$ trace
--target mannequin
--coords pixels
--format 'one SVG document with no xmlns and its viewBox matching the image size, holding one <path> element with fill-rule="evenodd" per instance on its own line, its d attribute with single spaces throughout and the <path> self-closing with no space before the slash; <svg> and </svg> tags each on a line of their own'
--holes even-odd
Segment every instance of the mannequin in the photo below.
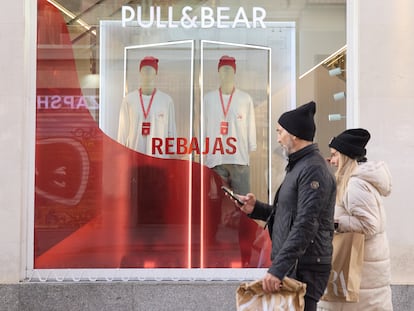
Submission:
<svg viewBox="0 0 414 311">
<path fill-rule="evenodd" d="M 205 95 L 203 100 L 204 104 L 204 135 L 214 141 L 217 137 L 223 138 L 234 137 L 236 141 L 236 152 L 231 154 L 221 153 L 208 153 L 205 158 L 205 164 L 216 172 L 221 178 L 221 183 L 230 187 L 236 193 L 245 194 L 250 192 L 250 179 L 249 152 L 256 150 L 256 136 L 255 115 L 253 103 L 251 96 L 247 93 L 235 87 L 236 62 L 235 58 L 225 55 L 220 58 L 218 65 L 218 76 L 220 85 L 218 89 L 210 92 Z M 251 249 L 255 236 L 257 225 L 245 215 L 241 212 L 240 216 L 239 233 L 239 241 L 242 265 L 245 267 L 249 266 L 251 254 Z"/>
<path fill-rule="evenodd" d="M 156 88 L 156 80 L 158 73 L 158 59 L 151 56 L 147 56 L 142 59 L 139 66 L 140 76 L 140 84 L 139 88 L 126 95 L 122 102 L 119 118 L 118 141 L 122 144 L 138 152 L 157 157 L 166 157 L 166 155 L 154 153 L 152 146 L 152 142 L 153 138 L 159 138 L 164 139 L 168 137 L 175 138 L 176 134 L 175 114 L 173 100 L 169 95 Z"/>
</svg>

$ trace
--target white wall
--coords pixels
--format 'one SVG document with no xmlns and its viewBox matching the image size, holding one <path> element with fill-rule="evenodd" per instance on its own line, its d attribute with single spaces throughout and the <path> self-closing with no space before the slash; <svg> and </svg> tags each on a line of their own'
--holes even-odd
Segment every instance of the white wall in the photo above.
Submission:
<svg viewBox="0 0 414 311">
<path fill-rule="evenodd" d="M 30 79 L 36 79 L 29 72 L 29 50 L 26 44 L 25 36 L 30 35 L 25 27 L 25 0 L 19 0 L 15 1 L 5 1 L 1 2 L 0 19 L 0 36 L 2 40 L 2 49 L 0 49 L 0 134 L 0 228 L 0 282 L 4 283 L 15 282 L 23 275 L 22 269 L 25 264 L 26 255 L 25 251 L 26 227 L 23 215 L 27 211 L 28 202 L 33 195 L 29 196 L 30 192 L 28 178 L 33 178 L 33 172 L 30 168 L 34 152 L 34 107 L 28 83 Z M 31 5 L 36 5 L 33 0 Z M 32 30 L 31 36 L 35 35 Z"/>
<path fill-rule="evenodd" d="M 410 0 L 363 0 L 348 0 L 356 9 L 358 26 L 353 33 L 348 33 L 349 42 L 347 54 L 355 57 L 353 63 L 357 65 L 357 71 L 354 75 L 357 91 L 355 100 L 358 104 L 359 123 L 354 125 L 368 128 L 373 136 L 368 146 L 368 157 L 372 159 L 383 159 L 388 163 L 393 177 L 393 191 L 390 197 L 385 201 L 388 218 L 388 233 L 390 242 L 392 259 L 392 284 L 414 284 L 414 206 L 413 202 L 414 184 L 414 94 L 413 90 L 414 46 L 414 2 Z M 348 68 L 352 69 L 352 64 L 348 63 Z"/>
</svg>

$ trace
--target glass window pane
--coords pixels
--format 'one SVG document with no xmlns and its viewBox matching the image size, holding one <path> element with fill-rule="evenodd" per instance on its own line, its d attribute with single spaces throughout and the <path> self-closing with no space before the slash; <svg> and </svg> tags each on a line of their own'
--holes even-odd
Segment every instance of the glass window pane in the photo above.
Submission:
<svg viewBox="0 0 414 311">
<path fill-rule="evenodd" d="M 270 241 L 267 232 L 237 209 L 220 188 L 224 184 L 240 194 L 252 192 L 262 201 L 271 202 L 283 175 L 284 159 L 276 142 L 275 117 L 287 108 L 295 105 L 296 79 L 296 25 L 292 22 L 270 22 L 278 15 L 272 11 L 263 26 L 248 27 L 238 3 L 231 5 L 230 15 L 240 11 L 239 24 L 234 27 L 226 19 L 204 28 L 199 20 L 191 27 L 184 27 L 180 20 L 181 5 L 172 4 L 173 15 L 166 6 L 153 7 L 144 7 L 143 19 L 147 22 L 151 8 L 157 19 L 152 27 L 141 27 L 136 19 L 125 26 L 121 22 L 123 1 L 61 0 L 38 0 L 36 154 L 34 225 L 34 269 L 116 269 L 127 269 L 172 268 L 260 268 L 269 265 Z M 234 58 L 234 92 L 225 90 L 221 81 L 220 58 L 226 55 Z M 204 3 L 203 7 L 194 3 L 192 14 L 198 14 L 207 8 L 217 13 L 215 6 Z M 252 20 L 253 7 L 246 7 L 247 19 Z M 208 109 L 215 105 L 212 116 Z"/>
</svg>

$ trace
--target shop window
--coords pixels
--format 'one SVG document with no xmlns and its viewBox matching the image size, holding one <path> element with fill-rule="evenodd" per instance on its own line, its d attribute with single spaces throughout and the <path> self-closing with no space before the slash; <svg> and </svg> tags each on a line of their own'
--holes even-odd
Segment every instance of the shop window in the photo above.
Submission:
<svg viewBox="0 0 414 311">
<path fill-rule="evenodd" d="M 221 186 L 225 185 L 240 193 L 253 192 L 263 201 L 270 202 L 283 175 L 284 159 L 276 141 L 275 116 L 295 103 L 295 23 L 262 21 L 262 10 L 257 11 L 255 28 L 241 10 L 235 10 L 232 21 L 221 21 L 203 28 L 199 21 L 186 28 L 176 19 L 169 21 L 166 15 L 163 26 L 142 27 L 138 21 L 122 21 L 122 6 L 101 5 L 93 25 L 85 23 L 92 11 L 84 1 L 66 11 L 63 2 L 38 0 L 38 12 L 36 161 L 33 278 L 113 279 L 148 278 L 148 272 L 155 268 L 161 279 L 178 272 L 178 279 L 186 279 L 187 269 L 210 268 L 214 277 L 225 277 L 216 268 L 265 268 L 269 263 L 269 236 L 259 225 L 238 211 L 237 207 L 224 195 Z M 228 79 L 232 79 L 234 88 L 226 88 Z M 241 23 L 234 25 L 237 15 Z"/>
</svg>

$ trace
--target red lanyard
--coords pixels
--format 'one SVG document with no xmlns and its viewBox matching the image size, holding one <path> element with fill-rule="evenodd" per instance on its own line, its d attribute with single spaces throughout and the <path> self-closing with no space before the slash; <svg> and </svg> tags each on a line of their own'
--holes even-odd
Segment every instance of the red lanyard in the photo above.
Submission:
<svg viewBox="0 0 414 311">
<path fill-rule="evenodd" d="M 141 107 L 144 115 L 144 117 L 146 120 L 148 116 L 152 105 L 153 100 L 156 90 L 156 88 L 154 88 L 152 93 L 151 96 L 147 110 L 145 110 L 144 104 L 142 96 L 142 90 L 140 87 L 139 91 Z"/>
<path fill-rule="evenodd" d="M 224 107 L 224 103 L 222 94 L 222 90 L 220 86 L 219 91 L 220 99 L 223 112 L 225 119 L 227 116 L 227 114 L 229 110 L 232 99 L 235 90 L 234 86 L 233 88 L 228 101 L 226 107 Z"/>
</svg>

